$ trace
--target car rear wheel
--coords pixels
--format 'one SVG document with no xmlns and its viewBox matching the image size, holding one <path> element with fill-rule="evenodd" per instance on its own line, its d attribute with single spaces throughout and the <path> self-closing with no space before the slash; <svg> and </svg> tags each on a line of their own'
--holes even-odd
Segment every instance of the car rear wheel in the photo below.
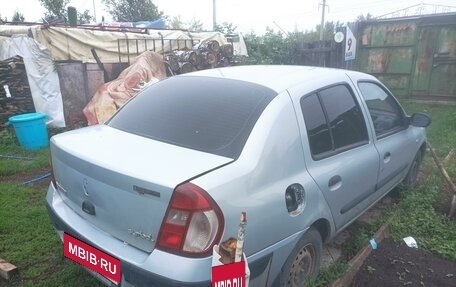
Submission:
<svg viewBox="0 0 456 287">
<path fill-rule="evenodd" d="M 422 159 L 422 155 L 421 150 L 419 150 L 416 155 L 405 178 L 403 182 L 403 187 L 406 189 L 410 189 L 416 186 L 418 177 L 418 173 L 421 165 Z"/>
<path fill-rule="evenodd" d="M 314 280 L 317 276 L 319 271 L 322 249 L 322 241 L 321 236 L 315 228 L 311 227 L 301 238 L 293 250 L 284 266 L 280 275 L 280 287 L 300 287 L 307 286 L 310 281 Z"/>
</svg>

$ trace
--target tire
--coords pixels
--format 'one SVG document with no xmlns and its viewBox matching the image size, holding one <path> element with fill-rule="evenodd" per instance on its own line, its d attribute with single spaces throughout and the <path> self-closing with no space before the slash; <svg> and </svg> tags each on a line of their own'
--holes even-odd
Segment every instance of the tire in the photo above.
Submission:
<svg viewBox="0 0 456 287">
<path fill-rule="evenodd" d="M 281 271 L 280 275 L 280 287 L 303 287 L 307 286 L 309 282 L 315 280 L 319 272 L 322 250 L 322 241 L 320 233 L 315 228 L 311 227 L 300 239 L 291 253 Z"/>
<path fill-rule="evenodd" d="M 422 160 L 422 154 L 421 150 L 419 150 L 416 155 L 405 178 L 402 183 L 403 187 L 406 189 L 410 189 L 415 187 L 417 183 L 418 175 Z"/>
</svg>

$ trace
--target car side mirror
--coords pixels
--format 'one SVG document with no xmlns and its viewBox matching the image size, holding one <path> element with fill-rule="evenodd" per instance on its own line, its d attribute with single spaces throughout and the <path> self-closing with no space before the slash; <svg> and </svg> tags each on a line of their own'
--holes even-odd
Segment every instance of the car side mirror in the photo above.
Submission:
<svg viewBox="0 0 456 287">
<path fill-rule="evenodd" d="M 426 114 L 422 113 L 414 113 L 410 118 L 410 124 L 417 127 L 425 127 L 429 126 L 431 122 L 431 118 Z"/>
</svg>

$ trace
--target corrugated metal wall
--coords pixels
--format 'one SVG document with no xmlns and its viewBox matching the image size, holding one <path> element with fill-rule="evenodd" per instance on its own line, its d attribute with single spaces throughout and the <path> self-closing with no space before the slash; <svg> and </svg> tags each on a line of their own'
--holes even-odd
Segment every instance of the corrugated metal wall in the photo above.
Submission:
<svg viewBox="0 0 456 287">
<path fill-rule="evenodd" d="M 358 54 L 356 62 L 357 69 L 374 75 L 384 82 L 395 95 L 405 97 L 437 97 L 456 100 L 456 14 L 437 16 L 427 16 L 404 19 L 393 19 L 361 22 L 358 35 Z"/>
</svg>

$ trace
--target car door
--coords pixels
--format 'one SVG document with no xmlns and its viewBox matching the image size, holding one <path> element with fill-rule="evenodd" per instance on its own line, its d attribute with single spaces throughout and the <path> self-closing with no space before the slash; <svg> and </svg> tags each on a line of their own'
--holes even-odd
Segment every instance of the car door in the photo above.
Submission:
<svg viewBox="0 0 456 287">
<path fill-rule="evenodd" d="M 364 81 L 360 80 L 357 84 L 361 94 L 364 99 L 371 118 L 371 123 L 375 132 L 375 137 L 374 142 L 380 157 L 380 166 L 376 188 L 381 193 L 389 191 L 400 182 L 407 172 L 409 165 L 417 151 L 416 135 L 413 133 L 413 129 L 409 127 L 407 118 L 402 108 L 395 99 L 385 88 L 375 81 Z"/>
<path fill-rule="evenodd" d="M 341 83 L 317 90 L 300 98 L 301 116 L 305 121 L 300 121 L 304 126 L 301 130 L 307 167 L 308 171 L 318 185 L 330 207 L 333 216 L 336 229 L 340 229 L 349 223 L 355 218 L 373 202 L 379 164 L 379 159 L 377 151 L 369 139 L 369 135 L 366 125 L 366 119 L 351 86 L 347 83 Z"/>
</svg>

